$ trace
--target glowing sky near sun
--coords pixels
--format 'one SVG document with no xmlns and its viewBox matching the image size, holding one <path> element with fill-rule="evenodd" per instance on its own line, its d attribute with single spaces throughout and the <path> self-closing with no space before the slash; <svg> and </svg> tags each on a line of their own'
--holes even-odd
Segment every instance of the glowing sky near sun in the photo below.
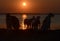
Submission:
<svg viewBox="0 0 60 41">
<path fill-rule="evenodd" d="M 24 2 L 21 4 L 25 7 L 27 5 L 26 2 Z"/>
</svg>

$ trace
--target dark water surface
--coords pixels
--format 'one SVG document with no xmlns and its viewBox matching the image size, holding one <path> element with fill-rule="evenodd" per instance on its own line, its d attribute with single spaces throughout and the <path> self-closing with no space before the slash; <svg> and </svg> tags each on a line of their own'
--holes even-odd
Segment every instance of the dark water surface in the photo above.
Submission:
<svg viewBox="0 0 60 41">
<path fill-rule="evenodd" d="M 52 30 L 56 29 L 60 29 L 60 14 L 53 14 L 55 15 L 53 19 L 52 17 L 51 24 L 51 28 Z M 0 28 L 6 28 L 6 14 L 0 14 Z M 41 23 L 41 25 L 44 19 L 48 14 L 27 14 L 28 18 L 32 18 L 32 16 L 41 16 L 41 20 L 40 18 Z M 21 25 L 22 18 L 22 14 L 11 14 L 9 15 L 16 16 L 19 20 L 19 21 Z"/>
</svg>

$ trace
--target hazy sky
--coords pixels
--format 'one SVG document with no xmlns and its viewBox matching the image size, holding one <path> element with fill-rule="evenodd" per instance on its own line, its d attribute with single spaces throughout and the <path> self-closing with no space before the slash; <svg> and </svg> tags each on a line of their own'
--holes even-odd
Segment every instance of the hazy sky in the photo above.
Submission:
<svg viewBox="0 0 60 41">
<path fill-rule="evenodd" d="M 22 13 L 20 12 L 25 13 L 23 12 L 30 13 L 46 13 L 50 12 L 55 13 L 60 13 L 60 0 L 0 0 L 0 13 L 8 13 L 9 12 L 14 13 L 18 12 L 16 13 Z M 27 4 L 26 8 L 22 8 L 21 10 L 21 6 L 22 2 L 23 2 L 26 1 L 27 3 Z"/>
</svg>

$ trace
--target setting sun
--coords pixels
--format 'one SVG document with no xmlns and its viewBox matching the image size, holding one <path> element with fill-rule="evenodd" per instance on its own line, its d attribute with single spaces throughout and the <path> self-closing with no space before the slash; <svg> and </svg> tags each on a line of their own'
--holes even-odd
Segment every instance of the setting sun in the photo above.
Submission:
<svg viewBox="0 0 60 41">
<path fill-rule="evenodd" d="M 26 1 L 20 1 L 18 5 L 18 9 L 20 13 L 27 13 L 25 12 L 29 13 L 27 12 L 31 11 L 31 7 L 32 7 L 30 2 Z"/>
<path fill-rule="evenodd" d="M 27 5 L 26 2 L 23 2 L 22 5 L 25 6 Z"/>
</svg>

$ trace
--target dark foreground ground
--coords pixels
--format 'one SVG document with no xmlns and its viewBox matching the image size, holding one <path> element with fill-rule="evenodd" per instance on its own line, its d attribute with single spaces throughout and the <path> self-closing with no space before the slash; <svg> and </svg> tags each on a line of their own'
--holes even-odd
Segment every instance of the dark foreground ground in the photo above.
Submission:
<svg viewBox="0 0 60 41">
<path fill-rule="evenodd" d="M 16 31 L 10 30 L 10 31 L 2 29 L 0 29 L 0 41 L 56 41 L 60 40 L 60 30 L 51 31 L 45 32 L 37 31 L 31 30 L 27 30 L 23 31 L 23 30 Z"/>
</svg>

